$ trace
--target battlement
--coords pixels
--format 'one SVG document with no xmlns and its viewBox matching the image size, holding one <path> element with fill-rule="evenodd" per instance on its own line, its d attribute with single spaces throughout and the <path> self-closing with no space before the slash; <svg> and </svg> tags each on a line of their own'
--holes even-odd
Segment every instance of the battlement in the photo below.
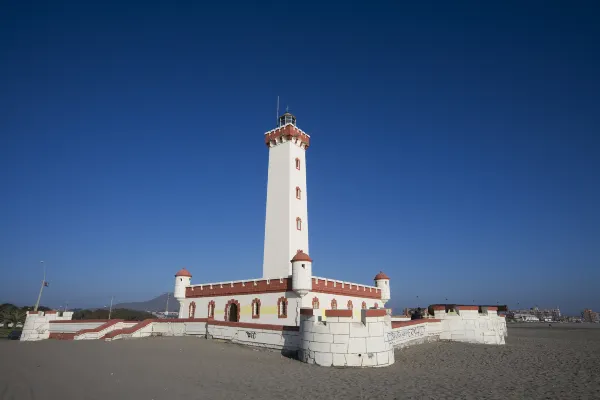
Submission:
<svg viewBox="0 0 600 400">
<path fill-rule="evenodd" d="M 475 343 L 492 344 L 496 344 L 500 345 L 505 344 L 505 338 L 507 335 L 507 330 L 505 318 L 497 314 L 497 307 L 491 306 L 463 305 L 434 305 L 430 307 L 433 309 L 435 318 L 441 320 L 442 328 L 440 335 L 440 340 L 449 340 Z"/>
<path fill-rule="evenodd" d="M 23 341 L 34 341 L 46 339 L 50 338 L 50 323 L 70 321 L 73 315 L 71 311 L 58 312 L 54 310 L 50 310 L 45 312 L 41 311 L 36 312 L 30 311 L 27 312 L 26 319 L 23 327 L 23 331 L 20 340 Z"/>
<path fill-rule="evenodd" d="M 292 291 L 292 278 L 287 278 L 265 279 L 256 279 L 211 283 L 186 286 L 186 298 L 237 295 Z"/>
<path fill-rule="evenodd" d="M 228 281 L 190 285 L 186 287 L 185 296 L 187 298 L 209 297 L 278 292 L 293 291 L 291 277 L 282 277 L 273 279 L 255 279 Z M 311 280 L 312 282 L 312 291 L 317 292 L 375 299 L 381 299 L 381 289 L 375 286 L 366 285 L 326 278 L 313 276 Z"/>
<path fill-rule="evenodd" d="M 276 144 L 291 140 L 296 142 L 299 146 L 305 149 L 310 146 L 310 135 L 291 123 L 288 123 L 284 125 L 271 130 L 265 133 L 265 144 L 269 147 L 275 146 Z"/>
<path fill-rule="evenodd" d="M 351 310 L 339 310 L 331 309 L 325 310 L 326 321 L 319 320 L 312 309 L 301 309 L 300 316 L 300 333 L 301 345 L 298 356 L 301 361 L 322 366 L 386 366 L 394 363 L 393 347 L 386 339 L 387 332 L 391 331 L 391 320 L 385 309 L 362 309 L 360 319 L 356 318 Z"/>
<path fill-rule="evenodd" d="M 365 285 L 343 281 L 313 276 L 312 279 L 312 291 L 317 292 L 335 294 L 350 296 L 369 298 L 376 299 L 381 299 L 382 290 L 374 286 Z"/>
</svg>

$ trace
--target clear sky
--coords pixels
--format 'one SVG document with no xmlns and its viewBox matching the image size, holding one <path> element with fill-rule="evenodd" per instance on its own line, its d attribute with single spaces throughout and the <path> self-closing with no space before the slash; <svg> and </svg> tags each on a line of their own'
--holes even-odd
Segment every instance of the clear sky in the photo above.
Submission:
<svg viewBox="0 0 600 400">
<path fill-rule="evenodd" d="M 134 1 L 7 1 L 0 12 L 0 301 L 34 304 L 41 279 L 40 259 L 46 262 L 50 284 L 42 302 L 48 305 L 103 306 L 114 294 L 116 301 L 144 300 L 173 289 L 173 274 L 184 265 L 193 273 L 195 283 L 261 277 L 268 152 L 262 134 L 275 126 L 277 96 L 298 117 L 298 126 L 312 135 L 307 157 L 310 246 L 316 275 L 369 284 L 380 269 L 392 278 L 392 307 L 440 302 L 556 306 L 575 313 L 586 307 L 600 308 L 600 34 L 599 7 L 592 2 L 362 2 L 234 2 Z"/>
</svg>

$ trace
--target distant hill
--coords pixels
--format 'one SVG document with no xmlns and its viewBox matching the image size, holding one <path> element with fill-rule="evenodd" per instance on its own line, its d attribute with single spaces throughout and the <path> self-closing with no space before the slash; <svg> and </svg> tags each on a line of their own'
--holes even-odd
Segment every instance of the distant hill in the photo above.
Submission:
<svg viewBox="0 0 600 400">
<path fill-rule="evenodd" d="M 121 303 L 113 305 L 113 309 L 119 308 L 140 311 L 144 311 L 155 312 L 157 311 L 164 312 L 166 308 L 167 298 L 167 294 L 163 294 L 153 299 L 147 301 L 141 302 L 135 302 Z M 179 304 L 177 300 L 173 298 L 173 293 L 170 293 L 169 298 L 168 311 L 173 312 L 179 311 Z"/>
</svg>

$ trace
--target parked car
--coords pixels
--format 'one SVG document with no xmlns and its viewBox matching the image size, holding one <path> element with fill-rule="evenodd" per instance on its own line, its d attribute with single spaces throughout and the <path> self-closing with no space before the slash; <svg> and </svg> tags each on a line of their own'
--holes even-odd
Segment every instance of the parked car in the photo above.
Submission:
<svg viewBox="0 0 600 400">
<path fill-rule="evenodd" d="M 8 334 L 7 339 L 12 340 L 19 340 L 21 336 L 22 331 L 20 330 L 13 330 Z"/>
</svg>

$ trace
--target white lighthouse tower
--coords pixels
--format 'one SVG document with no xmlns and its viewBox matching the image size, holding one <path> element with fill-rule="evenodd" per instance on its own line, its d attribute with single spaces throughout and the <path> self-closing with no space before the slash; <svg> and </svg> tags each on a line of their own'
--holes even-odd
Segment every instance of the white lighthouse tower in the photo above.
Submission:
<svg viewBox="0 0 600 400">
<path fill-rule="evenodd" d="M 296 117 L 287 111 L 278 119 L 278 126 L 274 129 L 265 133 L 265 142 L 269 149 L 269 158 L 264 250 L 263 273 L 263 278 L 274 278 L 287 277 L 292 274 L 292 267 L 290 261 L 300 250 L 309 255 L 308 240 L 307 197 L 306 178 L 306 150 L 310 144 L 310 136 L 296 126 Z"/>
</svg>

